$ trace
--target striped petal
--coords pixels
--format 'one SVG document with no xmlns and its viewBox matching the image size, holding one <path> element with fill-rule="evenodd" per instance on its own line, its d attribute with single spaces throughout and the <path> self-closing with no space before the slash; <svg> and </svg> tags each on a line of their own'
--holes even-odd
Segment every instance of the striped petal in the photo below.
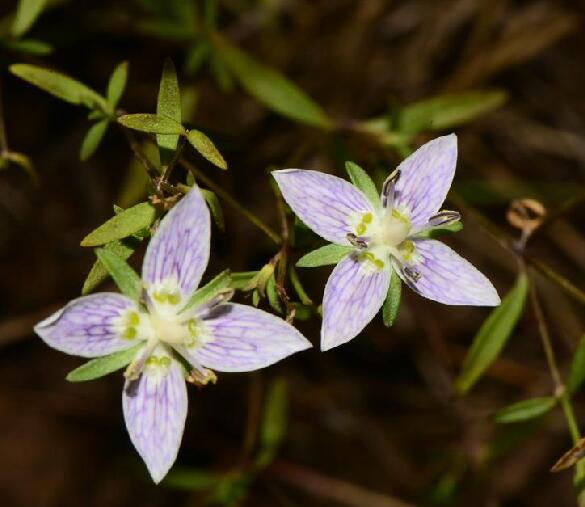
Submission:
<svg viewBox="0 0 585 507">
<path fill-rule="evenodd" d="M 181 351 L 195 366 L 199 365 L 222 372 L 246 372 L 266 367 L 294 353 L 311 347 L 311 343 L 292 326 L 282 319 L 261 310 L 245 305 L 228 303 L 220 305 L 202 316 L 202 326 L 204 327 L 205 343 L 191 351 L 185 348 Z"/>
<path fill-rule="evenodd" d="M 417 281 L 405 280 L 415 291 L 427 298 L 445 304 L 452 305 L 497 306 L 501 302 L 496 290 L 488 279 L 468 261 L 460 256 L 445 244 L 435 240 L 422 240 L 415 242 L 415 252 L 410 267 L 421 275 Z"/>
<path fill-rule="evenodd" d="M 36 325 L 34 331 L 51 347 L 66 353 L 90 358 L 102 356 L 126 349 L 134 345 L 140 337 L 136 335 L 136 328 L 131 327 L 138 316 L 138 306 L 132 299 L 116 293 L 98 293 L 76 299 L 46 319 Z M 135 329 L 132 335 L 125 333 L 128 329 Z"/>
<path fill-rule="evenodd" d="M 187 391 L 182 368 L 178 362 L 159 350 L 147 360 L 143 372 L 137 380 L 127 380 L 123 392 L 123 410 L 126 426 L 133 444 L 144 461 L 154 482 L 158 483 L 162 480 L 176 460 L 184 429 L 188 405 Z"/>
<path fill-rule="evenodd" d="M 181 300 L 187 299 L 197 287 L 208 262 L 210 246 L 210 214 L 199 189 L 195 185 L 165 217 L 148 245 L 143 264 L 142 277 L 150 292 L 157 290 L 178 289 Z"/>
<path fill-rule="evenodd" d="M 349 341 L 359 334 L 378 312 L 384 301 L 389 287 L 390 277 L 387 267 L 380 269 L 374 268 L 369 260 L 358 260 L 357 255 L 353 254 L 343 258 L 330 275 L 325 288 L 323 302 L 323 322 L 321 332 L 321 349 L 325 351 Z"/>
<path fill-rule="evenodd" d="M 347 233 L 355 233 L 355 227 L 365 213 L 370 212 L 374 213 L 374 209 L 365 195 L 358 189 L 345 180 L 331 175 L 311 170 L 290 169 L 276 171 L 272 173 L 279 187 L 286 202 L 298 217 L 310 228 L 316 233 L 327 240 L 338 244 L 349 245 L 347 238 Z"/>
<path fill-rule="evenodd" d="M 441 207 L 451 186 L 455 170 L 457 158 L 457 139 L 454 133 L 447 136 L 437 138 L 425 144 L 404 160 L 399 166 L 400 176 L 395 186 L 394 207 L 408 216 L 412 225 L 416 228 L 424 227 L 431 216 L 435 214 Z"/>
</svg>

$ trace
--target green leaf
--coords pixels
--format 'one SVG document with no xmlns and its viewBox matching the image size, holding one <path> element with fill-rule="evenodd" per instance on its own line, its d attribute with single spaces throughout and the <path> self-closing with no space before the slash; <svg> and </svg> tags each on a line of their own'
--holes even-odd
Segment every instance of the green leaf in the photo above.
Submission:
<svg viewBox="0 0 585 507">
<path fill-rule="evenodd" d="M 315 267 L 327 265 L 336 264 L 353 250 L 353 247 L 334 244 L 332 243 L 319 248 L 306 254 L 297 261 L 296 266 L 301 267 Z"/>
<path fill-rule="evenodd" d="M 113 217 L 90 233 L 82 240 L 81 245 L 90 247 L 99 246 L 130 236 L 151 225 L 154 221 L 156 217 L 156 209 L 149 202 L 144 202 L 127 209 Z"/>
<path fill-rule="evenodd" d="M 216 166 L 224 170 L 228 169 L 226 162 L 211 140 L 202 132 L 197 130 L 190 130 L 187 135 L 187 138 L 190 144 L 205 158 Z"/>
<path fill-rule="evenodd" d="M 11 33 L 13 37 L 18 38 L 27 32 L 33 25 L 45 6 L 47 0 L 20 0 L 17 8 L 16 15 L 11 28 Z"/>
<path fill-rule="evenodd" d="M 0 41 L 0 46 L 9 50 L 40 56 L 47 55 L 53 52 L 53 47 L 46 42 L 34 39 L 20 39 L 18 40 L 6 40 Z"/>
<path fill-rule="evenodd" d="M 353 184 L 364 193 L 376 209 L 380 207 L 380 194 L 370 176 L 358 165 L 350 161 L 346 161 L 345 168 Z"/>
<path fill-rule="evenodd" d="M 522 422 L 540 417 L 547 413 L 555 406 L 557 401 L 555 397 L 539 397 L 518 402 L 513 404 L 498 411 L 493 418 L 495 422 L 505 424 Z"/>
<path fill-rule="evenodd" d="M 10 151 L 6 151 L 0 155 L 0 160 L 11 162 L 24 170 L 35 184 L 38 184 L 38 177 L 33 165 L 29 157 L 23 154 L 15 152 Z"/>
<path fill-rule="evenodd" d="M 298 273 L 293 265 L 289 265 L 289 275 L 293 288 L 299 299 L 302 305 L 309 307 L 310 312 L 310 306 L 314 304 L 306 292 L 298 276 Z"/>
<path fill-rule="evenodd" d="M 168 134 L 181 135 L 185 133 L 185 130 L 181 124 L 170 118 L 153 114 L 141 113 L 137 114 L 131 114 L 118 117 L 117 121 L 125 127 L 144 132 L 158 134 Z"/>
<path fill-rule="evenodd" d="M 268 280 L 266 284 L 266 292 L 269 304 L 277 313 L 283 313 L 283 309 L 280 303 L 280 299 L 278 295 L 274 273 Z"/>
<path fill-rule="evenodd" d="M 106 95 L 106 99 L 111 108 L 114 109 L 118 103 L 124 92 L 126 87 L 128 75 L 128 61 L 124 61 L 118 64 L 112 73 L 109 80 Z"/>
<path fill-rule="evenodd" d="M 391 274 L 390 283 L 386 298 L 383 305 L 383 322 L 386 327 L 391 327 L 394 323 L 398 314 L 401 300 L 401 291 L 402 285 L 401 280 L 395 269 L 393 269 Z"/>
<path fill-rule="evenodd" d="M 128 349 L 105 356 L 93 359 L 72 371 L 66 376 L 66 380 L 73 382 L 82 382 L 96 379 L 123 368 L 129 364 L 135 357 L 138 351 L 144 346 L 145 342 L 141 342 Z"/>
<path fill-rule="evenodd" d="M 461 231 L 463 228 L 463 223 L 460 221 L 445 226 L 432 228 L 420 232 L 415 235 L 416 238 L 427 239 L 433 239 L 449 234 L 455 233 Z"/>
<path fill-rule="evenodd" d="M 140 277 L 129 265 L 124 259 L 112 251 L 103 248 L 95 250 L 98 259 L 107 270 L 122 293 L 134 300 L 138 301 L 141 295 L 142 285 Z"/>
<path fill-rule="evenodd" d="M 262 419 L 259 436 L 259 451 L 255 461 L 258 467 L 264 467 L 270 464 L 276 455 L 286 432 L 288 404 L 288 392 L 286 381 L 282 378 L 278 378 L 270 385 L 265 401 Z"/>
<path fill-rule="evenodd" d="M 164 63 L 159 89 L 157 104 L 157 115 L 171 119 L 180 124 L 182 123 L 180 91 L 175 67 L 171 59 L 167 58 Z M 157 140 L 163 165 L 168 164 L 177 148 L 179 138 L 178 135 L 157 135 Z"/>
<path fill-rule="evenodd" d="M 581 338 L 579 344 L 571 362 L 567 380 L 567 388 L 570 394 L 576 393 L 585 379 L 585 333 Z"/>
<path fill-rule="evenodd" d="M 89 159 L 97 149 L 107 130 L 109 122 L 110 120 L 104 119 L 91 126 L 83 140 L 80 150 L 80 160 L 85 161 Z"/>
<path fill-rule="evenodd" d="M 198 306 L 208 301 L 230 286 L 232 282 L 230 270 L 228 269 L 220 273 L 204 286 L 195 291 L 192 295 L 189 300 L 179 313 L 181 313 L 195 306 Z"/>
<path fill-rule="evenodd" d="M 279 114 L 300 122 L 324 129 L 331 129 L 333 124 L 321 107 L 308 96 L 296 85 L 277 71 L 261 63 L 248 54 L 216 35 L 215 40 L 217 53 L 245 90 L 266 106 Z"/>
<path fill-rule="evenodd" d="M 525 273 L 521 273 L 512 289 L 504 298 L 499 306 L 495 308 L 482 325 L 474 339 L 473 343 L 463 363 L 462 370 L 456 382 L 456 390 L 461 394 L 467 393 L 498 356 L 510 337 L 514 328 L 522 313 L 528 288 L 528 280 Z"/>
<path fill-rule="evenodd" d="M 225 225 L 223 213 L 219 200 L 216 194 L 209 190 L 204 189 L 200 189 L 201 192 L 209 208 L 214 219 L 216 224 L 221 231 L 225 231 Z"/>
<path fill-rule="evenodd" d="M 168 475 L 164 478 L 163 485 L 169 487 L 182 490 L 195 491 L 204 491 L 213 489 L 222 481 L 223 477 L 217 473 L 193 468 L 182 468 L 176 467 L 170 471 Z"/>
<path fill-rule="evenodd" d="M 9 67 L 10 72 L 24 80 L 67 102 L 78 105 L 84 105 L 91 109 L 98 107 L 103 110 L 108 110 L 107 105 L 104 98 L 96 92 L 84 84 L 66 75 L 50 69 L 27 64 L 14 64 Z"/>
<path fill-rule="evenodd" d="M 207 41 L 203 40 L 198 44 L 191 49 L 187 54 L 185 58 L 184 67 L 184 72 L 188 75 L 194 75 L 201 67 L 209 57 L 211 53 L 212 48 Z"/>
<path fill-rule="evenodd" d="M 238 290 L 242 290 L 248 287 L 252 280 L 258 276 L 259 271 L 249 271 L 247 272 L 239 272 L 231 273 L 231 278 L 230 287 Z"/>
<path fill-rule="evenodd" d="M 109 274 L 105 267 L 99 260 L 96 260 L 89 273 L 84 283 L 82 290 L 82 295 L 86 295 L 93 291 L 101 282 L 108 278 Z M 124 260 L 128 259 L 135 250 L 138 244 L 138 242 L 133 238 L 128 238 L 122 241 L 114 241 L 105 245 L 103 249 L 111 251 Z"/>
<path fill-rule="evenodd" d="M 470 121 L 501 106 L 507 99 L 506 92 L 499 90 L 487 90 L 485 91 L 476 91 L 454 95 L 441 95 L 406 106 L 400 113 L 398 130 L 403 133 L 416 133 L 426 130 L 442 130 L 454 127 Z"/>
</svg>

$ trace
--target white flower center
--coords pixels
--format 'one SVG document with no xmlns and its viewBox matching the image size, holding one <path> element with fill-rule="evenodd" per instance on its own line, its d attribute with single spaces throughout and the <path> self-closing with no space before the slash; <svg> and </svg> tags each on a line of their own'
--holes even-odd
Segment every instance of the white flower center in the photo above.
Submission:
<svg viewBox="0 0 585 507">
<path fill-rule="evenodd" d="M 409 235 L 411 228 L 410 224 L 407 218 L 393 210 L 394 211 L 385 211 L 383 215 L 372 221 L 371 233 L 367 234 L 371 239 L 371 247 L 382 246 L 394 249 L 400 245 Z"/>
<path fill-rule="evenodd" d="M 411 225 L 407 217 L 396 209 L 388 210 L 384 209 L 380 213 L 375 215 L 369 212 L 357 217 L 355 221 L 355 232 L 356 236 L 364 238 L 367 244 L 367 249 L 360 254 L 365 261 L 364 266 L 373 269 L 384 269 L 391 256 L 401 260 L 408 260 L 414 249 L 413 243 L 407 239 L 411 230 Z"/>
</svg>

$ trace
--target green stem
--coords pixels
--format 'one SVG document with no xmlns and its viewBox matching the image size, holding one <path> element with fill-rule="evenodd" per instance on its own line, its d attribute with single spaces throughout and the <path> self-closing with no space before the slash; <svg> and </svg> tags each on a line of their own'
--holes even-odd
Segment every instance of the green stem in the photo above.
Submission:
<svg viewBox="0 0 585 507">
<path fill-rule="evenodd" d="M 223 200 L 234 209 L 245 217 L 258 228 L 264 232 L 271 240 L 277 244 L 280 244 L 282 240 L 278 233 L 274 231 L 271 227 L 266 224 L 259 218 L 248 210 L 243 206 L 227 192 L 215 183 L 192 164 L 183 158 L 182 157 L 179 161 L 186 169 L 190 171 L 201 181 L 214 192 Z"/>
<path fill-rule="evenodd" d="M 574 446 L 581 440 L 581 434 L 571 401 L 570 395 L 566 389 L 559 371 L 547 325 L 534 283 L 530 282 L 530 297 L 534 312 L 537 321 L 539 332 L 549 367 L 555 386 L 555 392 L 558 397 Z M 576 464 L 574 476 L 574 483 L 579 507 L 585 507 L 585 491 L 583 487 L 585 480 L 585 462 L 581 461 Z"/>
</svg>

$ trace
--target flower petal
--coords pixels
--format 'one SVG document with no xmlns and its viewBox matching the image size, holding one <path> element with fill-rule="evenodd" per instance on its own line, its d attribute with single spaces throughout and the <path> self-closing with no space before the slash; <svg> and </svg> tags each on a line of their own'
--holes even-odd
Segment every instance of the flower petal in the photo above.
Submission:
<svg viewBox="0 0 585 507">
<path fill-rule="evenodd" d="M 191 350 L 185 347 L 181 352 L 195 365 L 200 365 L 214 370 L 226 372 L 240 372 L 251 371 L 268 366 L 294 353 L 311 347 L 311 343 L 298 331 L 284 320 L 261 310 L 245 305 L 227 303 L 210 310 L 203 318 L 202 322 L 207 338 L 202 346 Z"/>
<path fill-rule="evenodd" d="M 210 214 L 199 189 L 195 185 L 165 217 L 148 245 L 143 263 L 142 278 L 148 287 L 155 285 L 169 285 L 173 288 L 178 287 L 183 298 L 189 297 L 197 287 L 208 262 L 210 246 Z"/>
<path fill-rule="evenodd" d="M 363 214 L 375 211 L 367 198 L 361 191 L 345 180 L 332 175 L 310 170 L 294 169 L 278 170 L 272 173 L 282 193 L 285 200 L 299 218 L 316 233 L 327 240 L 338 244 L 349 245 L 347 238 L 347 233 L 355 233 L 355 226 Z"/>
<path fill-rule="evenodd" d="M 126 380 L 123 393 L 123 409 L 126 425 L 133 444 L 146 464 L 154 483 L 160 482 L 176 460 L 184 429 L 188 405 L 187 391 L 182 368 L 178 362 L 167 355 L 162 355 L 171 363 L 167 365 L 148 365 L 137 380 Z"/>
<path fill-rule="evenodd" d="M 351 254 L 340 261 L 331 274 L 325 288 L 323 302 L 323 322 L 321 332 L 321 349 L 325 351 L 349 341 L 359 334 L 378 312 L 384 301 L 389 287 L 390 279 L 389 271 L 386 267 L 379 269 L 372 266 L 369 260 L 359 260 L 355 254 Z"/>
<path fill-rule="evenodd" d="M 425 144 L 408 157 L 399 165 L 400 177 L 395 186 L 394 206 L 400 211 L 406 213 L 410 220 L 411 224 L 417 228 L 423 227 L 427 223 L 428 219 L 438 211 L 443 203 L 450 188 L 454 175 L 457 158 L 457 138 L 455 134 L 437 138 Z"/>
<path fill-rule="evenodd" d="M 51 347 L 69 354 L 85 357 L 98 357 L 126 349 L 135 345 L 139 336 L 124 339 L 123 334 L 131 322 L 127 322 L 128 317 L 132 314 L 138 315 L 138 305 L 128 297 L 115 293 L 98 293 L 76 299 L 35 326 L 34 331 Z"/>
<path fill-rule="evenodd" d="M 423 296 L 441 303 L 451 305 L 496 306 L 501 303 L 497 292 L 490 281 L 468 261 L 460 256 L 445 244 L 435 240 L 421 240 L 415 242 L 414 261 L 409 266 L 420 274 L 420 278 L 415 282 L 405 280 L 414 290 Z"/>
</svg>

